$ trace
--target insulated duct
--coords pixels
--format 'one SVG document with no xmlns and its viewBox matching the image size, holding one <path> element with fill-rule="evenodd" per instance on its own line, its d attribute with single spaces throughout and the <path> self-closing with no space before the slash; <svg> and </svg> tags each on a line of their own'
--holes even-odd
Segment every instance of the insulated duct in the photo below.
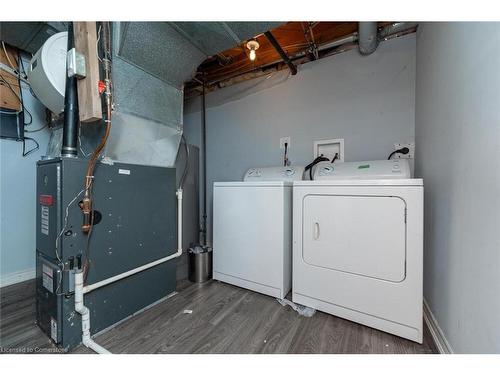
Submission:
<svg viewBox="0 0 500 375">
<path fill-rule="evenodd" d="M 378 29 L 377 22 L 358 22 L 358 38 L 359 52 L 363 55 L 368 55 L 374 52 L 378 46 L 379 42 Z"/>
<path fill-rule="evenodd" d="M 208 57 L 236 45 L 235 38 L 244 40 L 279 25 L 279 23 L 261 22 L 233 22 L 229 23 L 215 22 L 115 22 L 113 26 L 113 64 L 114 102 L 115 106 L 114 123 L 106 149 L 106 156 L 114 160 L 128 163 L 163 166 L 174 166 L 183 129 L 183 83 L 192 77 L 200 63 Z"/>
</svg>

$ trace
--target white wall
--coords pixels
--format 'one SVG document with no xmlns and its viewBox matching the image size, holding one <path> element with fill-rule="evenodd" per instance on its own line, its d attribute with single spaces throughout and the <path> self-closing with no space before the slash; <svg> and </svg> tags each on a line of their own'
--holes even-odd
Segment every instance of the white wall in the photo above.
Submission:
<svg viewBox="0 0 500 375">
<path fill-rule="evenodd" d="M 417 44 L 416 129 L 416 175 L 423 177 L 425 188 L 425 233 L 424 296 L 453 350 L 460 353 L 500 353 L 500 23 L 431 23 L 419 25 Z"/>
<path fill-rule="evenodd" d="M 36 163 L 46 151 L 49 138 L 49 131 L 45 128 L 43 131 L 24 134 L 27 136 L 36 139 L 40 145 L 40 149 L 26 157 L 22 157 L 22 142 L 0 139 L 0 210 L 1 214 L 0 223 L 0 286 L 3 286 L 35 277 L 35 246 L 36 232 L 35 228 L 36 222 L 35 216 L 36 208 Z M 41 103 L 26 90 L 23 84 L 23 94 L 26 108 L 33 114 L 33 123 L 25 129 L 39 129 L 45 122 L 45 110 Z M 34 144 L 26 140 L 26 148 L 30 149 Z"/>
<path fill-rule="evenodd" d="M 385 159 L 392 150 L 395 142 L 414 141 L 415 45 L 415 34 L 382 43 L 376 52 L 369 56 L 362 56 L 354 50 L 300 66 L 298 74 L 275 86 L 258 91 L 259 84 L 250 84 L 255 87 L 250 95 L 244 96 L 240 84 L 216 91 L 207 95 L 207 103 L 217 102 L 214 96 L 230 97 L 232 92 L 238 100 L 207 108 L 207 150 L 208 218 L 210 222 L 213 181 L 241 180 L 246 170 L 253 166 L 278 166 L 283 161 L 278 138 L 285 136 L 291 136 L 290 158 L 293 164 L 306 165 L 313 159 L 313 140 L 334 138 L 345 138 L 345 161 Z M 192 112 L 199 108 L 199 101 L 187 105 L 184 120 L 185 133 L 189 143 L 200 145 L 200 112 Z"/>
</svg>

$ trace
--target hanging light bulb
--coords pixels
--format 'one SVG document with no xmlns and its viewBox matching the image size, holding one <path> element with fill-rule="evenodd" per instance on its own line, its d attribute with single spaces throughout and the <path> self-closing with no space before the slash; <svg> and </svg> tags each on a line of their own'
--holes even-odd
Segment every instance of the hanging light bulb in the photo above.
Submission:
<svg viewBox="0 0 500 375">
<path fill-rule="evenodd" d="M 250 60 L 253 61 L 256 59 L 256 51 L 259 47 L 260 46 L 258 42 L 255 40 L 250 40 L 249 42 L 248 40 L 246 47 L 250 50 L 249 55 Z"/>
</svg>

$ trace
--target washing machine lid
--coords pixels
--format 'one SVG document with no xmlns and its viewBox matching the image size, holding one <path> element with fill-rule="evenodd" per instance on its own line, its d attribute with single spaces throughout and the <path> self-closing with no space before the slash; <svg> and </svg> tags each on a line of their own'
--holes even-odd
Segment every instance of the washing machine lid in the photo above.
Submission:
<svg viewBox="0 0 500 375">
<path fill-rule="evenodd" d="M 289 166 L 287 167 L 262 167 L 250 168 L 245 174 L 242 181 L 249 182 L 272 181 L 301 181 L 304 171 L 304 167 L 300 166 Z"/>
<path fill-rule="evenodd" d="M 214 188 L 219 187 L 234 187 L 238 188 L 247 187 L 253 187 L 257 188 L 260 187 L 264 188 L 269 187 L 277 187 L 281 188 L 286 187 L 292 187 L 292 181 L 232 181 L 230 182 L 214 182 Z"/>
<path fill-rule="evenodd" d="M 396 159 L 394 160 L 382 160 L 370 161 L 348 162 L 341 163 L 321 162 L 314 168 L 313 180 L 355 180 L 360 179 L 365 180 L 388 179 L 411 179 L 411 173 L 408 159 Z"/>
</svg>

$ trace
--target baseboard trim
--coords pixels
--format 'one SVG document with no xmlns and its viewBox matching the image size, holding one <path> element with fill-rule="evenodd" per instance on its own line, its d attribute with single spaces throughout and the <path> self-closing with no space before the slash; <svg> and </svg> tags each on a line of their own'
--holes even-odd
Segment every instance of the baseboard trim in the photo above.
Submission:
<svg viewBox="0 0 500 375">
<path fill-rule="evenodd" d="M 434 342 L 440 354 L 454 354 L 453 350 L 440 327 L 427 302 L 424 297 L 423 305 L 424 303 L 423 313 L 424 319 L 430 332 Z"/>
<path fill-rule="evenodd" d="M 35 268 L 25 270 L 16 272 L 4 275 L 1 276 L 0 281 L 0 287 L 4 287 L 25 281 L 36 278 L 35 277 Z"/>
</svg>

